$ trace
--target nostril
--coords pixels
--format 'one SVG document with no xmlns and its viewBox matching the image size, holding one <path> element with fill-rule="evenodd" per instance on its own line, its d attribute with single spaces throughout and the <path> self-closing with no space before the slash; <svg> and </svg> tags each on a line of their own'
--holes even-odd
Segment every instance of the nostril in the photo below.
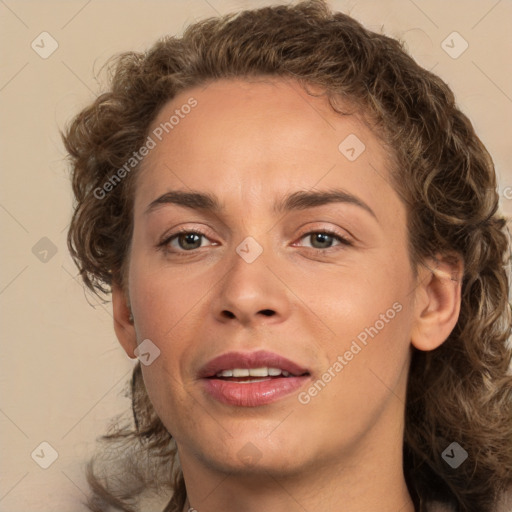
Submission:
<svg viewBox="0 0 512 512">
<path fill-rule="evenodd" d="M 275 311 L 269 309 L 265 309 L 258 312 L 266 316 L 273 316 L 275 313 Z M 222 310 L 222 315 L 228 318 L 236 318 L 236 315 L 232 312 L 228 310 L 224 310 L 223 312 Z"/>
</svg>

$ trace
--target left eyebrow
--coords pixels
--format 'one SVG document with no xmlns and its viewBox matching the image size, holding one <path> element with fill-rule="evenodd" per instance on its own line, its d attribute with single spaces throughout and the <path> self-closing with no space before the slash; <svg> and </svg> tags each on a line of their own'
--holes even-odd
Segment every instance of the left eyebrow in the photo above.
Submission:
<svg viewBox="0 0 512 512">
<path fill-rule="evenodd" d="M 287 195 L 277 201 L 274 205 L 274 211 L 276 214 L 296 210 L 301 210 L 320 206 L 332 203 L 346 203 L 354 205 L 364 210 L 377 220 L 377 216 L 371 208 L 358 197 L 342 189 L 330 189 L 322 191 L 297 191 Z M 216 196 L 211 194 L 198 191 L 191 191 L 189 192 L 176 190 L 167 192 L 150 203 L 144 212 L 147 214 L 166 204 L 175 204 L 186 208 L 210 211 L 216 213 L 220 213 L 223 209 L 220 202 Z"/>
<path fill-rule="evenodd" d="M 342 189 L 329 189 L 322 191 L 297 191 L 286 196 L 277 202 L 274 206 L 274 211 L 278 213 L 295 210 L 300 210 L 320 206 L 332 203 L 346 203 L 354 205 L 364 210 L 377 220 L 376 214 L 366 203 L 356 196 Z"/>
</svg>

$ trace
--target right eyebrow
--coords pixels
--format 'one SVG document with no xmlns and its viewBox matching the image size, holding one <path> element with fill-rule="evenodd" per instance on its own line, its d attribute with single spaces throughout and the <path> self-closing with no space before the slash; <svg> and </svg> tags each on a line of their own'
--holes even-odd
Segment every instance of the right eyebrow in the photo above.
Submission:
<svg viewBox="0 0 512 512">
<path fill-rule="evenodd" d="M 176 190 L 174 191 L 170 191 L 162 195 L 150 203 L 145 210 L 145 214 L 148 214 L 167 204 L 174 204 L 193 209 L 209 210 L 218 213 L 222 210 L 220 203 L 214 195 L 195 191 L 189 192 Z"/>
</svg>

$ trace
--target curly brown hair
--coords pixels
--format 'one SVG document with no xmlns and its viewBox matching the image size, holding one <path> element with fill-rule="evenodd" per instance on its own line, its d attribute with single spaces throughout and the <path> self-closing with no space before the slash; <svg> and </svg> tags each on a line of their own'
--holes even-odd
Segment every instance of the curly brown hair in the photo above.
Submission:
<svg viewBox="0 0 512 512">
<path fill-rule="evenodd" d="M 130 52 L 118 56 L 113 63 L 110 89 L 77 115 L 63 137 L 70 159 L 76 205 L 68 235 L 68 246 L 86 286 L 99 294 L 109 292 L 113 283 L 124 287 L 133 221 L 132 208 L 136 167 L 99 199 L 98 192 L 145 142 L 151 123 L 163 105 L 185 89 L 223 78 L 265 76 L 292 78 L 307 90 L 308 84 L 321 87 L 335 112 L 344 115 L 337 104 L 340 98 L 360 113 L 394 158 L 393 186 L 406 205 L 411 262 L 418 263 L 440 254 L 458 253 L 464 261 L 461 308 L 457 326 L 438 349 L 425 353 L 414 348 L 408 382 L 403 453 L 405 478 L 418 510 L 424 510 L 433 501 L 446 502 L 459 512 L 493 512 L 503 492 L 512 486 L 512 390 L 510 333 L 511 323 L 508 289 L 509 246 L 505 219 L 498 213 L 499 199 L 493 161 L 467 118 L 457 107 L 451 89 L 437 76 L 419 66 L 395 39 L 368 30 L 348 15 L 332 11 L 323 0 L 311 0 L 292 6 L 267 7 L 200 21 L 188 27 L 182 37 L 165 37 L 144 53 Z M 136 510 L 137 497 L 149 485 L 174 492 L 164 511 L 181 512 L 187 496 L 174 442 L 155 412 L 145 390 L 139 363 L 134 369 L 131 392 L 134 426 L 125 425 L 104 436 L 108 443 L 131 449 L 122 466 L 134 477 L 117 491 L 108 476 L 100 478 L 90 464 L 88 478 L 93 491 L 88 507 L 95 512 L 109 504 L 122 511 Z M 455 471 L 442 460 L 441 453 L 454 439 L 470 454 L 466 462 Z M 150 461 L 146 469 L 141 461 Z"/>
</svg>

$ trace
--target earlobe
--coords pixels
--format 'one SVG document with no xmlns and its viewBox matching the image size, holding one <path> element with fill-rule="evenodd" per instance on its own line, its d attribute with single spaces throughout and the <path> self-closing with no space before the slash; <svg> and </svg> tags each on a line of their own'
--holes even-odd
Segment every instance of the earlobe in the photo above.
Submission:
<svg viewBox="0 0 512 512">
<path fill-rule="evenodd" d="M 463 265 L 461 257 L 441 257 L 424 262 L 418 273 L 418 280 L 415 295 L 415 315 L 411 341 L 414 347 L 423 351 L 429 351 L 438 348 L 448 337 L 456 325 L 459 316 L 461 303 L 461 294 L 463 271 Z"/>
<path fill-rule="evenodd" d="M 131 358 L 135 358 L 134 350 L 137 346 L 136 333 L 133 321 L 131 310 L 127 303 L 126 295 L 120 286 L 113 284 L 112 287 L 112 301 L 113 307 L 114 329 L 119 342 L 127 354 Z"/>
</svg>

